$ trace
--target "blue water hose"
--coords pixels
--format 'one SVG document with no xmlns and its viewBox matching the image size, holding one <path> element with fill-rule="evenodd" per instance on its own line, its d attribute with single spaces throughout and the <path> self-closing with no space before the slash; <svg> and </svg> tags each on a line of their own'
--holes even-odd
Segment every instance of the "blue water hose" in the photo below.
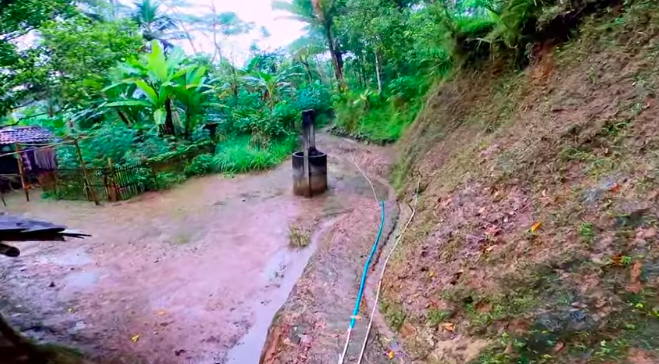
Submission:
<svg viewBox="0 0 659 364">
<path fill-rule="evenodd" d="M 356 318 L 358 314 L 365 287 L 368 270 L 372 260 L 377 250 L 378 245 L 381 238 L 382 233 L 385 219 L 385 202 L 380 200 L 381 214 L 381 219 L 377 235 L 373 245 L 370 253 L 365 264 L 362 276 L 359 290 L 352 317 L 350 323 L 349 330 L 351 331 L 354 327 L 356 322 Z"/>
</svg>

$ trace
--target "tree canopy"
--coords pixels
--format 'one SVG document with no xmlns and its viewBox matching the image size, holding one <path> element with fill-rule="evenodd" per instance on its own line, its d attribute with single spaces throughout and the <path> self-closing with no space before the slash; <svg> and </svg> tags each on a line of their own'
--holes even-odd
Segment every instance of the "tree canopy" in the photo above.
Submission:
<svg viewBox="0 0 659 364">
<path fill-rule="evenodd" d="M 156 153 L 209 137 L 212 129 L 216 142 L 240 139 L 264 148 L 293 140 L 300 111 L 313 107 L 323 117 L 336 119 L 334 131 L 379 142 L 395 141 L 416 116 L 430 87 L 459 68 L 496 57 L 508 57 L 523 65 L 530 48 L 561 15 L 579 10 L 583 1 L 489 0 L 430 1 L 418 0 L 274 0 L 271 7 L 304 24 L 304 35 L 282 49 L 263 49 L 254 41 L 243 63 L 226 53 L 226 41 L 236 36 L 250 35 L 262 39 L 269 37 L 269 30 L 241 19 L 236 13 L 219 11 L 213 1 L 190 12 L 184 1 L 139 0 L 130 7 L 115 0 L 87 0 L 74 3 L 68 0 L 1 1 L 0 6 L 0 113 L 4 124 L 17 123 L 45 125 L 60 132 L 84 131 L 100 134 L 131 130 L 133 148 L 143 148 Z M 197 47 L 196 36 L 208 38 L 211 47 Z M 139 153 L 121 153 L 116 162 L 126 162 Z M 180 47 L 187 44 L 194 54 L 185 54 Z M 145 148 L 145 140 L 160 145 L 156 148 Z M 211 49 L 209 54 L 200 53 L 200 48 Z M 119 143 L 112 138 L 104 138 L 110 143 Z"/>
</svg>

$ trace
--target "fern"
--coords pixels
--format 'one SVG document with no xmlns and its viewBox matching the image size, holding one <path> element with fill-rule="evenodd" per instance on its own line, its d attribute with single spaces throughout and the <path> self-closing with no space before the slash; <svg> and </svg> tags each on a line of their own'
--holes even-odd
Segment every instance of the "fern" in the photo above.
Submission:
<svg viewBox="0 0 659 364">
<path fill-rule="evenodd" d="M 505 6 L 502 11 L 496 28 L 490 33 L 489 40 L 497 41 L 501 40 L 507 47 L 518 49 L 523 48 L 523 44 L 528 35 L 525 31 L 529 23 L 535 23 L 542 10 L 544 3 L 542 0 L 510 0 Z"/>
</svg>

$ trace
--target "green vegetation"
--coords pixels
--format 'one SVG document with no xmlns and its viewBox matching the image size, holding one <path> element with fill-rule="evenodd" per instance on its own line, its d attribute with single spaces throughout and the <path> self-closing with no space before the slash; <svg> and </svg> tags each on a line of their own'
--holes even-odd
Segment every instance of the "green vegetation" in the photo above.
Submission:
<svg viewBox="0 0 659 364">
<path fill-rule="evenodd" d="M 453 312 L 444 310 L 431 309 L 428 313 L 428 325 L 432 326 L 436 326 L 444 322 L 449 318 L 452 316 Z"/>
<path fill-rule="evenodd" d="M 293 248 L 302 248 L 307 247 L 311 243 L 311 239 L 310 232 L 306 229 L 296 224 L 289 224 L 289 245 Z"/>
<path fill-rule="evenodd" d="M 394 176 L 402 201 L 411 200 L 419 178 L 427 206 L 419 209 L 397 256 L 392 259 L 384 295 L 386 301 L 404 302 L 405 324 L 400 334 L 406 351 L 421 339 L 434 344 L 416 353 L 422 362 L 517 363 L 628 363 L 657 362 L 659 331 L 657 291 L 657 255 L 653 248 L 658 238 L 656 213 L 657 167 L 656 91 L 659 84 L 656 37 L 659 33 L 659 7 L 656 1 L 642 0 L 617 3 L 595 0 L 582 2 L 522 1 L 500 2 L 512 13 L 515 8 L 531 17 L 523 27 L 500 13 L 488 34 L 479 40 L 488 43 L 486 60 L 481 54 L 452 52 L 453 70 L 432 92 L 413 125 L 403 134 Z M 434 324 L 445 317 L 432 307 L 440 307 L 452 313 L 445 326 Z M 570 14 L 564 13 L 567 4 L 581 10 Z M 613 89 L 627 95 L 624 100 L 610 94 Z"/>
<path fill-rule="evenodd" d="M 155 175 L 158 188 L 167 188 L 186 177 L 218 172 L 239 173 L 270 168 L 287 158 L 296 146 L 301 110 L 315 109 L 320 120 L 326 119 L 331 107 L 330 84 L 324 75 L 329 70 L 320 59 L 299 49 L 294 54 L 286 50 L 262 51 L 257 42 L 268 34 L 262 30 L 242 67 L 223 52 L 223 42 L 229 37 L 251 33 L 255 24 L 244 22 L 234 13 L 214 13 L 201 16 L 182 15 L 175 9 L 183 5 L 142 0 L 130 7 L 115 1 L 92 0 L 76 3 L 66 0 L 54 0 L 43 2 L 4 2 L 0 7 L 2 22 L 0 45 L 3 49 L 0 97 L 0 124 L 5 125 L 35 125 L 47 127 L 61 137 L 79 137 L 83 157 L 89 168 L 119 168 L 145 162 L 162 163 L 184 160 L 186 165 L 176 172 L 162 172 Z M 204 33 L 214 40 L 214 54 L 187 54 L 176 44 L 195 48 L 191 31 Z M 77 152 L 70 144 L 56 147 L 59 168 L 79 168 Z M 19 39 L 32 30 L 37 31 L 26 47 L 18 47 Z M 210 144 L 214 144 L 216 153 L 196 156 Z"/>
<path fill-rule="evenodd" d="M 238 173 L 269 168 L 284 160 L 293 148 L 302 109 L 315 109 L 322 120 L 335 116 L 333 132 L 380 143 L 395 142 L 415 119 L 433 85 L 448 80 L 456 71 L 492 59 L 511 59 L 523 66 L 531 56 L 531 46 L 546 39 L 568 37 L 569 28 L 556 35 L 556 23 L 564 24 L 566 14 L 592 12 L 590 3 L 606 5 L 606 1 L 579 1 L 485 0 L 427 2 L 412 0 L 322 0 L 316 4 L 310 0 L 273 1 L 273 7 L 306 24 L 306 34 L 284 49 L 261 51 L 258 40 L 268 36 L 267 30 L 242 20 L 233 12 L 218 13 L 213 6 L 207 14 L 187 15 L 176 10 L 185 4 L 142 0 L 130 6 L 114 1 L 88 0 L 77 3 L 66 0 L 51 0 L 39 3 L 10 1 L 0 6 L 2 19 L 0 94 L 0 121 L 5 125 L 44 125 L 62 136 L 85 136 L 80 143 L 85 160 L 91 167 L 106 167 L 110 158 L 116 168 L 148 160 L 162 160 L 201 142 L 217 143 L 216 155 L 196 158 L 181 173 L 188 177 L 216 172 Z M 243 67 L 225 53 L 224 42 L 231 37 L 250 34 L 256 38 Z M 74 148 L 60 147 L 57 152 L 62 168 L 78 167 Z M 213 44 L 212 54 L 198 52 L 193 33 L 203 33 Z M 28 47 L 17 47 L 17 40 L 33 29 L 39 33 Z M 605 165 L 593 164 L 593 173 L 603 173 Z M 179 46 L 184 44 L 194 54 L 185 54 Z M 566 152 L 566 158 L 579 158 L 579 154 Z M 161 177 L 164 187 L 174 178 Z"/>
<path fill-rule="evenodd" d="M 381 300 L 380 303 L 380 309 L 384 316 L 388 324 L 392 329 L 396 330 L 400 330 L 404 323 L 406 318 L 406 314 L 403 308 L 402 304 L 391 301 Z"/>
<path fill-rule="evenodd" d="M 0 111 L 3 124 L 43 125 L 62 135 L 80 136 L 83 155 L 91 167 L 107 166 L 109 158 L 117 167 L 148 161 L 186 160 L 182 172 L 161 171 L 155 175 L 157 187 L 167 189 L 186 178 L 211 173 L 239 173 L 276 167 L 295 148 L 301 110 L 314 109 L 324 119 L 334 118 L 333 132 L 378 143 L 389 143 L 403 138 L 400 159 L 392 177 L 402 197 L 411 192 L 411 175 L 422 183 L 422 200 L 410 235 L 387 273 L 396 292 L 386 292 L 380 308 L 392 328 L 418 332 L 419 342 L 445 344 L 451 332 L 470 339 L 486 339 L 494 344 L 474 360 L 480 363 L 612 362 L 628 359 L 630 349 L 646 350 L 659 348 L 657 281 L 658 272 L 656 198 L 659 193 L 657 116 L 659 8 L 652 0 L 436 0 L 304 0 L 274 1 L 273 6 L 305 24 L 305 35 L 284 49 L 263 52 L 255 42 L 244 64 L 230 58 L 222 45 L 227 38 L 255 31 L 255 24 L 243 22 L 233 13 L 212 13 L 195 16 L 178 14 L 171 6 L 145 0 L 128 9 L 111 1 L 50 0 L 39 2 L 4 1 L 1 6 Z M 207 33 L 213 44 L 212 54 L 197 53 L 190 31 Z M 63 146 L 57 150 L 61 166 L 76 167 L 75 149 Z M 289 233 L 292 246 L 308 245 L 307 233 L 292 225 Z M 15 40 L 32 30 L 39 30 L 33 45 L 18 47 Z M 190 151 L 211 145 L 215 151 L 185 159 Z M 177 45 L 188 43 L 193 52 L 187 55 Z M 424 284 L 404 284 L 416 278 Z"/>
</svg>

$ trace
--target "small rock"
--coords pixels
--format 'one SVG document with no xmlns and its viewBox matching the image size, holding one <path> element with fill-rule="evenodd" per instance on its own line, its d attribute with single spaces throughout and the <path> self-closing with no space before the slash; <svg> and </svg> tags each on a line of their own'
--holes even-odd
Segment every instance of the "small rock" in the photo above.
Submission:
<svg viewBox="0 0 659 364">
<path fill-rule="evenodd" d="M 300 343 L 303 344 L 310 344 L 312 341 L 312 337 L 309 335 L 304 334 L 300 336 Z"/>
<path fill-rule="evenodd" d="M 245 202 L 246 200 L 246 198 L 242 198 L 242 202 Z"/>
<path fill-rule="evenodd" d="M 652 227 L 649 228 L 643 232 L 643 238 L 651 238 L 657 236 L 658 232 L 656 228 Z"/>
<path fill-rule="evenodd" d="M 51 281 L 48 287 L 50 287 L 51 288 L 56 286 L 54 282 L 52 281 Z"/>
<path fill-rule="evenodd" d="M 401 337 L 405 338 L 409 338 L 415 335 L 416 334 L 416 330 L 412 325 L 408 323 L 404 323 L 400 329 Z"/>
</svg>

